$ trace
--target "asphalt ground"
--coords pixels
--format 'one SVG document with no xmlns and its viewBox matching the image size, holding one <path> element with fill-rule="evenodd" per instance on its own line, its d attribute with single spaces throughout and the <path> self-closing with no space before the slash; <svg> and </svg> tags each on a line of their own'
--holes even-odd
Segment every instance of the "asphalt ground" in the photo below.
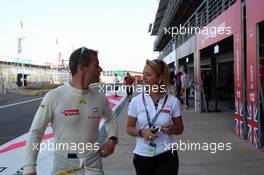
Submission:
<svg viewBox="0 0 264 175">
<path fill-rule="evenodd" d="M 42 96 L 38 96 L 30 97 L 22 95 L 14 94 L 7 94 L 3 95 L 0 95 L 0 145 L 1 145 L 27 132 L 28 132 L 29 129 L 31 125 L 35 112 L 36 112 L 41 101 Z M 29 101 L 25 103 L 22 103 L 26 101 Z M 30 101 L 30 100 L 34 100 L 35 101 Z"/>
<path fill-rule="evenodd" d="M 190 175 L 194 174 L 199 175 L 245 175 L 249 174 L 260 175 L 264 175 L 264 170 L 263 166 L 264 162 L 264 150 L 250 147 L 246 140 L 242 140 L 236 136 L 233 126 L 234 122 L 234 115 L 232 111 L 224 111 L 217 113 L 197 113 L 192 108 L 189 110 L 183 110 L 183 120 L 185 128 L 182 135 L 176 137 L 176 142 L 178 145 L 180 141 L 186 144 L 202 144 L 206 143 L 212 147 L 206 147 L 209 149 L 202 149 L 186 148 L 182 150 L 178 150 L 180 163 L 179 172 L 180 175 Z M 133 151 L 135 143 L 135 138 L 128 136 L 126 132 L 127 110 L 128 103 L 126 102 L 119 112 L 118 118 L 119 128 L 119 143 L 116 147 L 114 154 L 104 159 L 103 159 L 105 174 L 108 175 L 131 175 L 135 174 L 134 168 L 132 163 L 133 157 Z M 0 109 L 1 114 L 0 117 L 0 133 L 1 139 L 11 139 L 12 135 L 7 138 L 1 138 L 4 136 L 8 137 L 8 130 L 13 130 L 10 132 L 22 134 L 24 123 L 29 123 L 28 128 L 29 128 L 33 115 L 28 114 L 28 109 L 32 109 L 32 114 L 36 113 L 33 108 L 38 106 L 37 101 L 19 105 L 21 109 L 12 107 Z M 223 143 L 225 146 L 228 142 L 231 149 L 227 149 L 226 145 L 224 149 L 215 149 L 215 144 Z M 14 102 L 17 100 L 23 100 L 24 97 L 13 99 L 10 95 L 8 98 Z M 4 99 L 1 98 L 1 105 L 6 104 Z M 7 116 L 6 112 L 13 113 L 8 115 Z M 20 131 L 18 131 L 18 127 L 22 127 Z M 25 113 L 22 120 L 23 111 Z M 26 126 L 23 130 L 27 130 Z M 8 122 L 10 125 L 8 128 Z M 8 111 L 3 111 L 8 109 Z"/>
<path fill-rule="evenodd" d="M 185 129 L 182 135 L 175 137 L 175 142 L 178 146 L 179 164 L 179 175 L 246 175 L 250 174 L 259 175 L 264 175 L 264 149 L 257 149 L 250 147 L 246 140 L 242 140 L 236 136 L 233 126 L 234 122 L 234 113 L 230 110 L 214 113 L 197 113 L 192 108 L 188 110 L 183 109 L 183 120 Z M 105 174 L 108 175 L 135 175 L 133 164 L 133 151 L 135 144 L 135 138 L 128 136 L 126 132 L 127 112 L 128 103 L 126 103 L 120 112 L 118 117 L 119 129 L 119 143 L 116 147 L 114 154 L 104 159 L 103 159 Z M 191 146 L 191 144 L 201 145 L 200 148 Z"/>
<path fill-rule="evenodd" d="M 34 90 L 27 90 L 19 89 L 16 94 L 15 92 L 6 94 L 0 94 L 0 145 L 4 144 L 11 140 L 28 132 L 29 130 L 35 114 L 42 99 L 44 95 L 35 95 L 40 91 Z M 104 84 L 104 88 L 100 89 L 99 86 L 93 86 L 93 89 L 97 90 L 103 93 L 108 92 L 114 89 L 112 84 L 108 84 L 106 87 Z M 28 95 L 22 95 L 26 93 Z"/>
</svg>

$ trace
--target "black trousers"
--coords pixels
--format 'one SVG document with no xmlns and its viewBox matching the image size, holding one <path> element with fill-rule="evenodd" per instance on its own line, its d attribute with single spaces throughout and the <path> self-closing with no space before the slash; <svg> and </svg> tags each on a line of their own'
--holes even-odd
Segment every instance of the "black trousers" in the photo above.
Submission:
<svg viewBox="0 0 264 175">
<path fill-rule="evenodd" d="M 129 96 L 133 94 L 133 86 L 131 85 L 127 85 L 126 90 L 127 96 Z"/>
<path fill-rule="evenodd" d="M 115 92 L 117 92 L 119 88 L 119 84 L 114 84 L 114 88 Z"/>
<path fill-rule="evenodd" d="M 176 85 L 176 92 L 177 90 L 176 94 L 177 92 L 176 96 L 179 97 L 181 96 L 181 92 L 182 86 L 183 85 L 180 84 Z"/>
<path fill-rule="evenodd" d="M 137 175 L 177 175 L 178 173 L 179 163 L 177 151 L 174 151 L 172 154 L 172 151 L 168 151 L 166 152 L 161 154 L 153 157 L 146 157 L 135 154 L 134 155 L 133 163 L 135 168 L 136 172 Z"/>
<path fill-rule="evenodd" d="M 185 105 L 188 106 L 189 106 L 189 99 L 190 89 L 188 88 L 186 88 L 186 95 L 185 99 L 186 97 Z"/>
</svg>

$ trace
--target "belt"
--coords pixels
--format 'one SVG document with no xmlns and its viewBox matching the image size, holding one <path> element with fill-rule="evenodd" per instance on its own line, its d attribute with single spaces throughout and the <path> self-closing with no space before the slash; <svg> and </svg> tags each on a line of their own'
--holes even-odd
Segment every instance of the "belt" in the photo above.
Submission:
<svg viewBox="0 0 264 175">
<path fill-rule="evenodd" d="M 77 154 L 73 153 L 70 153 L 66 156 L 70 159 L 77 159 L 78 158 Z"/>
</svg>

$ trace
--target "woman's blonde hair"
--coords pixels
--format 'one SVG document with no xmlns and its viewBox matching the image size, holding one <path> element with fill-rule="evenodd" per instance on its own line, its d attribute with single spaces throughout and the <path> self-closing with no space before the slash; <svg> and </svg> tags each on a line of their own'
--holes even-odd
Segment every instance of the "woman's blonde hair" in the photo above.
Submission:
<svg viewBox="0 0 264 175">
<path fill-rule="evenodd" d="M 161 83 L 161 84 L 166 86 L 166 88 L 169 88 L 170 83 L 169 74 L 169 70 L 168 66 L 163 60 L 159 59 L 156 59 L 152 60 L 146 60 L 146 65 L 150 66 L 153 70 L 158 76 L 162 76 L 163 78 L 162 82 Z"/>
</svg>

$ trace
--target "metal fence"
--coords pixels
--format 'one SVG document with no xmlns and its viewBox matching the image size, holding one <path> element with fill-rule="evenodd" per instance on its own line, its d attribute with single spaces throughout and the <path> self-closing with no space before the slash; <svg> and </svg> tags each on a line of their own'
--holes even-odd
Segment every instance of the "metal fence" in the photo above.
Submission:
<svg viewBox="0 0 264 175">
<path fill-rule="evenodd" d="M 27 81 L 28 83 L 41 82 L 47 82 L 53 84 L 60 84 L 64 82 L 65 81 L 69 81 L 70 77 L 70 73 L 66 70 L 50 69 L 48 69 L 37 67 L 32 66 L 26 67 L 22 70 L 21 66 L 17 64 L 4 63 L 0 63 L 0 87 L 1 85 L 0 91 L 3 92 L 3 87 L 7 89 L 12 89 L 17 88 L 18 84 L 18 74 L 21 74 L 23 71 L 25 75 L 29 75 L 27 77 Z"/>
</svg>

